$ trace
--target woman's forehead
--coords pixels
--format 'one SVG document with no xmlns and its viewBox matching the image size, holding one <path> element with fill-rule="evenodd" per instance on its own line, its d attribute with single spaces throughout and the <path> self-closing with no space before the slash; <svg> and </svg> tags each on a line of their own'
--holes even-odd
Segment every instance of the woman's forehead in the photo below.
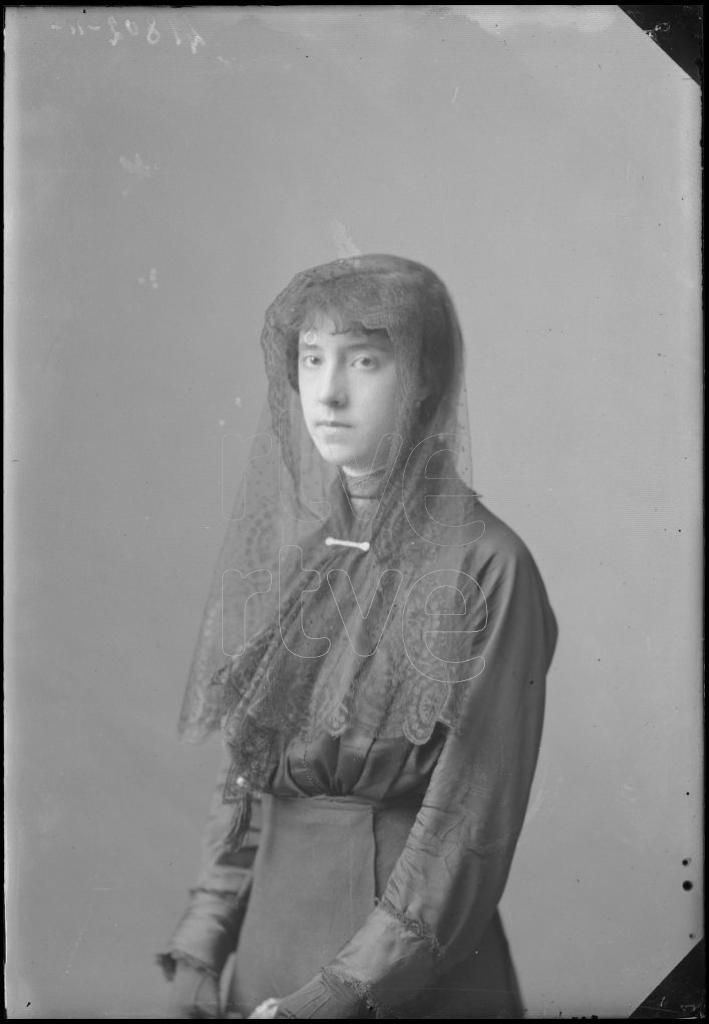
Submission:
<svg viewBox="0 0 709 1024">
<path fill-rule="evenodd" d="M 346 347 L 366 345 L 389 350 L 392 346 L 386 330 L 369 330 L 361 324 L 355 323 L 344 323 L 337 321 L 327 314 L 320 314 L 313 322 L 299 331 L 299 343 L 301 347 L 321 347 L 325 346 L 338 347 Z"/>
</svg>

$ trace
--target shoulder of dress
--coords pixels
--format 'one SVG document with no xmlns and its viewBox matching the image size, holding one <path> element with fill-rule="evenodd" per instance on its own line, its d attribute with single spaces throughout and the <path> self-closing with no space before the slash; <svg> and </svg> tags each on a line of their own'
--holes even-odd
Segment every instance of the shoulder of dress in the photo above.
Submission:
<svg viewBox="0 0 709 1024">
<path fill-rule="evenodd" d="M 512 575 L 517 572 L 536 571 L 534 559 L 524 540 L 509 526 L 476 498 L 472 511 L 465 523 L 454 529 L 447 527 L 422 534 L 410 529 L 407 543 L 402 547 L 402 551 L 414 562 L 420 564 L 435 563 L 436 567 L 476 575 Z"/>
<path fill-rule="evenodd" d="M 375 551 L 381 562 L 421 575 L 434 570 L 453 571 L 494 582 L 500 579 L 539 575 L 533 556 L 523 539 L 503 520 L 489 509 L 469 486 L 458 477 L 431 483 L 431 493 L 416 495 L 409 508 L 404 507 L 404 515 L 396 516 L 386 533 L 384 543 L 375 544 Z"/>
<path fill-rule="evenodd" d="M 525 568 L 535 563 L 528 547 L 522 538 L 505 522 L 489 510 L 482 502 L 478 501 L 476 505 L 476 518 L 480 525 L 479 534 L 473 542 L 466 547 L 465 559 L 472 563 L 485 564 L 493 560 L 499 568 L 510 570 L 520 567 Z"/>
</svg>

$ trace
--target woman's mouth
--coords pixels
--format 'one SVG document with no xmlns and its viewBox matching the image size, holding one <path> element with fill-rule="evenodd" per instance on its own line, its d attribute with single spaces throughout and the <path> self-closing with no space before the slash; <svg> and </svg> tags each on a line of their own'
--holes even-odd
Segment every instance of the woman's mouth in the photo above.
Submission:
<svg viewBox="0 0 709 1024">
<path fill-rule="evenodd" d="M 351 428 L 351 424 L 341 421 L 333 421 L 318 421 L 316 425 L 318 429 L 325 431 L 339 431 L 349 429 Z"/>
</svg>

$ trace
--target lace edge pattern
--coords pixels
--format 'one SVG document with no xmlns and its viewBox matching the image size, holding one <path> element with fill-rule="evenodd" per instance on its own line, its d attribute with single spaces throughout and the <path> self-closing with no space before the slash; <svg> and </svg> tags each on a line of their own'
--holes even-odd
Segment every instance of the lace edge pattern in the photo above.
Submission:
<svg viewBox="0 0 709 1024">
<path fill-rule="evenodd" d="M 320 968 L 325 978 L 330 977 L 342 982 L 352 989 L 359 998 L 364 1001 L 369 1009 L 375 1013 L 377 1019 L 401 1019 L 399 1015 L 390 1007 L 375 999 L 368 984 L 332 966 Z"/>
<path fill-rule="evenodd" d="M 413 933 L 426 944 L 437 962 L 444 956 L 444 950 L 437 938 L 427 927 L 420 922 L 408 917 L 396 908 L 390 900 L 383 898 L 376 901 L 376 905 L 386 913 L 397 920 L 404 928 Z"/>
</svg>

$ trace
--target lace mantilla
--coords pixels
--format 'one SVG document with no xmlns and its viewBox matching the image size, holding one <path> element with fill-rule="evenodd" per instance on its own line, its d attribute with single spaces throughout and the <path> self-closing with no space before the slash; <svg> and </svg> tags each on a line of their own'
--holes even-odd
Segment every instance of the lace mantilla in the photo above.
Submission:
<svg viewBox="0 0 709 1024">
<path fill-rule="evenodd" d="M 412 744 L 426 743 L 438 722 L 453 723 L 456 687 L 480 668 L 471 654 L 471 642 L 485 618 L 484 602 L 464 572 L 465 555 L 480 536 L 471 481 L 467 404 L 463 386 L 461 333 L 453 306 L 443 283 L 425 266 L 393 256 L 375 255 L 336 261 L 298 274 L 267 310 L 261 341 L 269 387 L 269 407 L 245 449 L 245 469 L 208 600 L 182 709 L 180 731 L 195 741 L 220 726 L 232 751 L 235 772 L 264 790 L 285 745 L 296 735 L 308 739 L 324 729 L 334 737 L 355 726 L 373 737 L 405 736 Z M 298 333 L 325 313 L 344 331 L 387 331 L 397 363 L 396 429 L 384 451 L 388 459 L 366 478 L 345 479 L 320 457 L 304 425 L 298 390 Z"/>
</svg>

